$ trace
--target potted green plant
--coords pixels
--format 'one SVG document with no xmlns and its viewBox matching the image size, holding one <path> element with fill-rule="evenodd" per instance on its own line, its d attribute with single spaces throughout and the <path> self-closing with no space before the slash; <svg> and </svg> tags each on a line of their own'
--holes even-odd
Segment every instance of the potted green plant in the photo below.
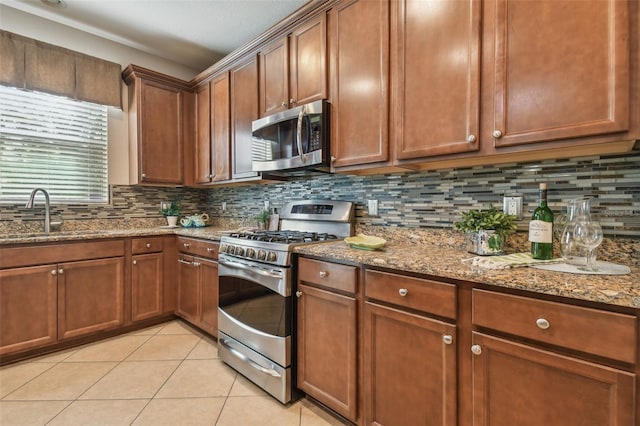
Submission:
<svg viewBox="0 0 640 426">
<path fill-rule="evenodd" d="M 262 229 L 267 229 L 269 222 L 270 217 L 271 215 L 270 211 L 265 209 L 265 210 L 261 211 L 255 218 L 258 222 L 260 225 Z"/>
<path fill-rule="evenodd" d="M 516 230 L 515 216 L 506 214 L 492 207 L 490 209 L 484 210 L 472 210 L 462 213 L 462 220 L 454 223 L 456 229 L 467 233 L 467 251 L 480 255 L 498 255 L 503 254 L 503 248 L 507 236 Z"/>
<path fill-rule="evenodd" d="M 161 210 L 161 214 L 166 217 L 168 226 L 172 227 L 177 226 L 177 220 L 181 213 L 181 207 L 178 196 L 172 200 L 169 204 L 165 204 Z"/>
</svg>

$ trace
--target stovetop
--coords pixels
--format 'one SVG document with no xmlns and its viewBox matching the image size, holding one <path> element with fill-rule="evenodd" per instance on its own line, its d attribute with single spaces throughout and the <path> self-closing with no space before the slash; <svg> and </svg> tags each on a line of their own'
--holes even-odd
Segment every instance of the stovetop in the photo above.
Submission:
<svg viewBox="0 0 640 426">
<path fill-rule="evenodd" d="M 279 243 L 289 244 L 334 240 L 339 238 L 335 235 L 324 232 L 311 232 L 292 230 L 271 231 L 265 230 L 259 230 L 261 231 L 230 233 L 230 237 L 242 240 L 248 240 Z"/>
</svg>

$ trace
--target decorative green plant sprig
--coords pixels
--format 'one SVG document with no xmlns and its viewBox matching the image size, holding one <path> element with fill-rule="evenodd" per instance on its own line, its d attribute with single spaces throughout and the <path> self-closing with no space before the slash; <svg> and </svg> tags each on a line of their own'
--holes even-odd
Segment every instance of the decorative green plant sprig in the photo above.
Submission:
<svg viewBox="0 0 640 426">
<path fill-rule="evenodd" d="M 269 210 L 262 210 L 255 218 L 258 222 L 266 226 L 266 225 L 269 221 L 271 214 Z"/>
<path fill-rule="evenodd" d="M 165 216 L 180 216 L 181 212 L 180 197 L 174 197 L 171 201 L 168 207 L 165 208 L 161 210 L 161 214 Z"/>
<path fill-rule="evenodd" d="M 472 210 L 462 213 L 462 220 L 454 223 L 455 229 L 465 232 L 475 232 L 481 230 L 495 230 L 498 235 L 505 236 L 514 232 L 517 228 L 515 221 L 517 217 L 505 213 L 492 207 L 487 210 Z"/>
</svg>

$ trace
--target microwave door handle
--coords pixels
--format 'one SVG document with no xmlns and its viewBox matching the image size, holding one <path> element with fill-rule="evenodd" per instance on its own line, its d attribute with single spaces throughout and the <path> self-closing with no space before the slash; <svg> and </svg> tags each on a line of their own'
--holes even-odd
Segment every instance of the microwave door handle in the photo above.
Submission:
<svg viewBox="0 0 640 426">
<path fill-rule="evenodd" d="M 298 116 L 297 129 L 297 135 L 296 133 L 297 140 L 297 144 L 299 153 L 302 163 L 306 163 L 306 155 L 303 151 L 302 138 L 302 127 L 303 121 L 306 111 L 306 105 L 303 105 Z"/>
</svg>

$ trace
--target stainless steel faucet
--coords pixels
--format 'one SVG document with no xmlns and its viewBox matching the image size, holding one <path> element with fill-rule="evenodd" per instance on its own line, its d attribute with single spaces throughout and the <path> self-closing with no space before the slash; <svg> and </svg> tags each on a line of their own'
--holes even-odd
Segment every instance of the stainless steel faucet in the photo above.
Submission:
<svg viewBox="0 0 640 426">
<path fill-rule="evenodd" d="M 50 200 L 48 192 L 42 188 L 37 188 L 32 191 L 28 202 L 25 207 L 28 208 L 33 208 L 34 200 L 36 194 L 39 190 L 44 194 L 45 200 L 45 209 L 44 230 L 45 234 L 50 232 Z"/>
</svg>

